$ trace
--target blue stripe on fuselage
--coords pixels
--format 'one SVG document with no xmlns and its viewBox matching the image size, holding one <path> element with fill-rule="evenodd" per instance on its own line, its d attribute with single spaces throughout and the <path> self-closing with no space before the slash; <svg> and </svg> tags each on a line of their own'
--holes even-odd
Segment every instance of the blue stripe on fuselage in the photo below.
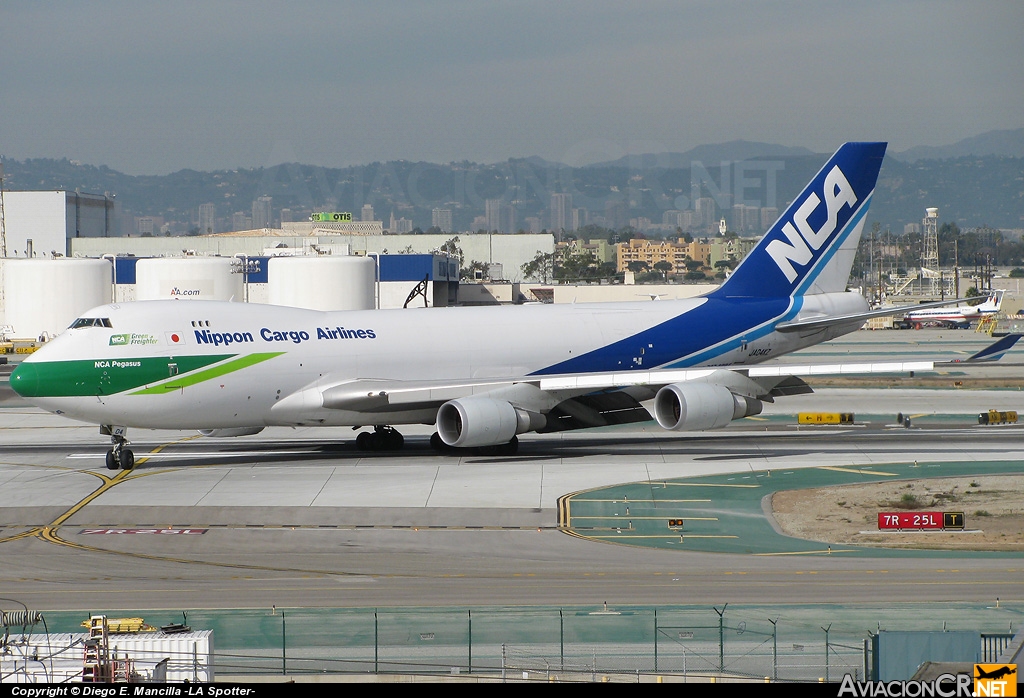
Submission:
<svg viewBox="0 0 1024 698">
<path fill-rule="evenodd" d="M 794 298 L 778 299 L 786 304 L 787 308 L 784 314 L 778 317 L 774 317 L 758 326 L 753 326 L 748 330 L 710 347 L 705 350 L 694 355 L 687 356 L 679 360 L 666 365 L 662 368 L 681 368 L 715 364 L 711 363 L 717 358 L 740 347 L 744 343 L 752 342 L 774 332 L 776 323 L 793 319 L 799 312 L 803 304 L 803 297 L 798 296 Z M 731 301 L 735 304 L 742 302 Z"/>
<path fill-rule="evenodd" d="M 531 375 L 544 375 L 631 370 L 648 370 L 670 366 L 694 365 L 698 362 L 704 363 L 725 352 L 738 347 L 743 338 L 750 341 L 771 332 L 776 321 L 796 312 L 799 304 L 793 304 L 794 299 L 786 297 L 755 299 L 721 299 L 711 298 L 699 306 L 643 331 L 584 354 L 537 371 Z"/>
</svg>

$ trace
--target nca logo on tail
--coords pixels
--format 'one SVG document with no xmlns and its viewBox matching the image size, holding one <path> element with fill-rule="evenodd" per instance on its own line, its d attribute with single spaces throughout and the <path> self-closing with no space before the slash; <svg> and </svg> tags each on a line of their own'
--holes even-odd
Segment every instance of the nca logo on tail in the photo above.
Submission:
<svg viewBox="0 0 1024 698">
<path fill-rule="evenodd" d="M 847 205 L 852 211 L 858 200 L 853 188 L 840 168 L 836 164 L 825 177 L 823 194 L 827 218 L 818 230 L 814 230 L 808 220 L 823 202 L 813 191 L 795 212 L 792 221 L 784 224 L 782 231 L 789 240 L 789 244 L 780 239 L 770 242 L 765 249 L 790 283 L 797 279 L 798 273 L 793 265 L 805 266 L 811 262 L 815 253 L 825 245 L 837 228 L 838 216 L 842 206 Z"/>
</svg>

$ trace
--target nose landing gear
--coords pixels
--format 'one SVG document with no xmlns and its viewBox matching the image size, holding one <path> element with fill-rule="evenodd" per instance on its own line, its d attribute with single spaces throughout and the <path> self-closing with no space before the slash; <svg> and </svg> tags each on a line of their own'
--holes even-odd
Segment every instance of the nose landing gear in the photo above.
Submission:
<svg viewBox="0 0 1024 698">
<path fill-rule="evenodd" d="M 105 462 L 108 470 L 117 470 L 118 468 L 129 471 L 133 469 L 135 464 L 134 454 L 131 450 L 124 447 L 130 444 L 126 436 L 126 427 L 109 426 L 105 425 L 101 427 L 101 433 L 110 434 L 113 447 L 107 451 Z"/>
</svg>

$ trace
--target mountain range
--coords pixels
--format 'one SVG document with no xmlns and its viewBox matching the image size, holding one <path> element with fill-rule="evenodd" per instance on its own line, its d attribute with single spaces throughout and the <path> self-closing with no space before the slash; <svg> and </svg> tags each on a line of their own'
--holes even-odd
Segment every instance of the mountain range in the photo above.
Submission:
<svg viewBox="0 0 1024 698">
<path fill-rule="evenodd" d="M 894 155 L 897 159 L 906 162 L 913 162 L 925 159 L 942 159 L 991 155 L 1020 158 L 1024 157 L 1024 128 L 1011 130 L 996 130 L 962 140 L 948 146 L 918 146 Z"/>
<path fill-rule="evenodd" d="M 220 230 L 227 230 L 232 213 L 250 213 L 256 197 L 271 195 L 275 216 L 283 207 L 298 212 L 320 210 L 359 211 L 364 204 L 371 204 L 378 220 L 403 217 L 424 231 L 432 225 L 433 208 L 451 209 L 455 230 L 475 230 L 485 210 L 485 200 L 496 199 L 515 206 L 516 228 L 527 227 L 532 216 L 548 227 L 552 192 L 571 192 L 573 205 L 617 228 L 641 217 L 660 224 L 666 211 L 692 208 L 695 196 L 714 196 L 723 216 L 735 202 L 781 208 L 792 199 L 829 156 L 802 148 L 746 141 L 701 146 L 683 153 L 653 153 L 632 155 L 610 162 L 574 167 L 533 157 L 491 164 L 393 161 L 339 169 L 288 163 L 272 167 L 200 172 L 188 169 L 162 176 L 137 176 L 65 159 L 4 160 L 7 190 L 64 190 L 114 194 L 128 216 L 151 216 L 177 223 L 175 230 L 183 231 L 196 224 L 200 204 L 214 203 Z M 920 223 L 926 207 L 939 207 L 941 221 L 953 221 L 962 227 L 991 226 L 1005 228 L 1024 228 L 1024 129 L 990 132 L 943 147 L 920 147 L 886 155 L 869 218 L 898 233 L 908 223 Z M 742 172 L 726 164 L 747 161 Z"/>
<path fill-rule="evenodd" d="M 792 147 L 760 142 L 736 140 L 725 143 L 712 145 L 703 145 L 682 153 L 648 153 L 625 156 L 616 160 L 592 164 L 587 167 L 629 167 L 637 169 L 660 168 L 686 168 L 694 161 L 710 164 L 769 158 L 785 158 L 814 154 L 811 150 L 801 147 Z M 925 159 L 943 159 L 991 155 L 1022 158 L 1024 154 L 1024 128 L 1012 130 L 997 130 L 961 140 L 951 145 L 939 146 L 917 146 L 901 152 L 888 151 L 886 156 L 909 163 Z"/>
</svg>

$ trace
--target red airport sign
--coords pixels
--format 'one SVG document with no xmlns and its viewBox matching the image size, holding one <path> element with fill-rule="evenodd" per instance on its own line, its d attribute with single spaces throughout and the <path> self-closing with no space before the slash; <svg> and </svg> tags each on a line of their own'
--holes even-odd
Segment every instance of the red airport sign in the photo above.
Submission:
<svg viewBox="0 0 1024 698">
<path fill-rule="evenodd" d="M 964 529 L 965 519 L 963 512 L 932 512 L 878 512 L 878 530 L 931 530 Z"/>
</svg>

